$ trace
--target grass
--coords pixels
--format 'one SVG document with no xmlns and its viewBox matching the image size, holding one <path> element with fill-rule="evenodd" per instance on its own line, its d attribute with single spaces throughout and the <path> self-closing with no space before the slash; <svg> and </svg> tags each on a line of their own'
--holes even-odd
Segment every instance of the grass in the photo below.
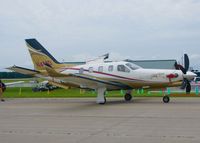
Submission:
<svg viewBox="0 0 200 143">
<path fill-rule="evenodd" d="M 4 97 L 7 98 L 78 98 L 91 97 L 95 97 L 97 96 L 96 92 L 92 91 L 88 91 L 76 89 L 69 89 L 67 90 L 63 89 L 59 89 L 51 91 L 37 92 L 32 92 L 32 88 L 28 87 L 24 87 L 20 88 L 14 87 L 16 88 L 7 88 L 6 92 L 4 93 Z M 133 91 L 132 94 L 133 95 L 137 97 L 162 97 L 164 93 L 160 92 L 152 92 L 152 93 L 145 91 Z M 124 97 L 122 96 L 126 93 L 123 91 L 111 91 L 106 93 L 106 95 L 109 97 Z M 172 96 L 194 96 L 198 97 L 199 96 L 193 93 L 189 95 L 187 95 L 184 93 L 173 93 L 169 95 Z"/>
<path fill-rule="evenodd" d="M 51 91 L 47 92 L 49 91 L 39 92 L 34 92 L 33 93 L 32 88 L 27 87 L 24 87 L 20 88 L 7 88 L 6 92 L 4 93 L 4 97 L 9 98 L 59 98 L 63 97 L 61 98 L 74 97 L 95 97 L 95 94 L 88 92 L 83 93 L 85 94 L 80 94 L 80 91 L 76 89 L 71 89 L 67 90 L 63 89 L 59 89 Z"/>
</svg>

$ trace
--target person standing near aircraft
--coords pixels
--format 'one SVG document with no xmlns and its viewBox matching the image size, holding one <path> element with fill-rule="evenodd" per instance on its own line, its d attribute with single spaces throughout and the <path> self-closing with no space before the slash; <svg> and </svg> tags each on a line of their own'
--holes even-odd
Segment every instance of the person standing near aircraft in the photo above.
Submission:
<svg viewBox="0 0 200 143">
<path fill-rule="evenodd" d="M 3 92 L 5 91 L 6 87 L 4 83 L 0 80 L 0 97 L 2 102 L 6 101 L 3 99 Z"/>
</svg>

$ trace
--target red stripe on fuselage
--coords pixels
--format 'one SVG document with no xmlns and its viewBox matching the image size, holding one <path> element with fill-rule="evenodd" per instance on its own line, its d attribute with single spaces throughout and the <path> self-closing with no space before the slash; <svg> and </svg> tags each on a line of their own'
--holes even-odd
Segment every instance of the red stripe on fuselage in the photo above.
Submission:
<svg viewBox="0 0 200 143">
<path fill-rule="evenodd" d="M 143 80 L 141 80 L 130 78 L 120 76 L 107 73 L 97 71 L 93 71 L 93 73 L 95 73 L 109 76 L 120 78 L 130 80 L 145 81 Z M 61 71 L 62 72 L 68 69 L 73 70 L 80 70 L 80 68 L 66 68 Z M 84 69 L 84 71 L 87 71 L 88 73 L 89 70 Z M 147 82 L 147 81 L 146 80 L 146 82 Z"/>
</svg>

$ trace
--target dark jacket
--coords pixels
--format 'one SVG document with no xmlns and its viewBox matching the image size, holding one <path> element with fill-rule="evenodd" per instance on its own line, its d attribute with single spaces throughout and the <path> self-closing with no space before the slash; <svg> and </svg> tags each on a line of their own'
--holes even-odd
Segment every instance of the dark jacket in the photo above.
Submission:
<svg viewBox="0 0 200 143">
<path fill-rule="evenodd" d="M 6 85 L 4 83 L 0 83 L 0 88 L 2 88 L 3 93 L 6 89 Z"/>
</svg>

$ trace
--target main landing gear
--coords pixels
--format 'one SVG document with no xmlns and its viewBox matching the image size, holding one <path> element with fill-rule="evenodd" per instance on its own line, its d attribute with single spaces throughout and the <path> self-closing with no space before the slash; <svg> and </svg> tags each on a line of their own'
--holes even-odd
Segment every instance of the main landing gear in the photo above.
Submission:
<svg viewBox="0 0 200 143">
<path fill-rule="evenodd" d="M 101 104 L 102 104 L 102 105 L 106 103 L 106 97 L 105 96 L 106 88 L 102 87 L 103 88 L 98 88 L 97 91 L 97 96 L 96 103 Z"/>
</svg>

